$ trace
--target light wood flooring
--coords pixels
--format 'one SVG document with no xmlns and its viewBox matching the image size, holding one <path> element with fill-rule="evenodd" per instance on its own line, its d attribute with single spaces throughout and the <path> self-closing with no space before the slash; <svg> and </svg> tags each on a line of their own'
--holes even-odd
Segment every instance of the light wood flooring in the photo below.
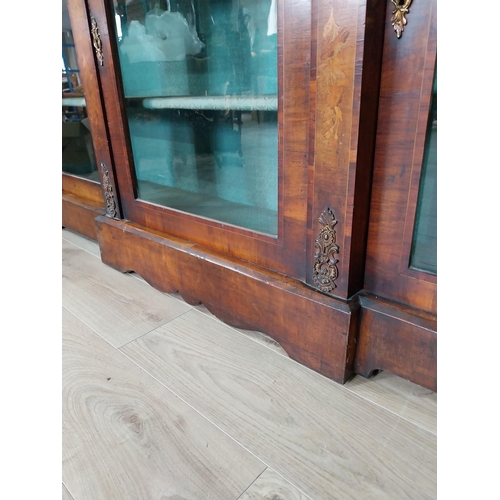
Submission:
<svg viewBox="0 0 500 500">
<path fill-rule="evenodd" d="M 63 339 L 62 498 L 70 500 L 229 500 L 436 499 L 436 430 L 437 394 L 383 372 L 370 380 L 356 377 L 342 387 L 290 359 L 277 343 L 265 335 L 230 328 L 209 313 L 203 306 L 190 306 L 177 295 L 160 293 L 135 274 L 123 274 L 101 263 L 98 244 L 63 229 L 62 296 Z"/>
</svg>

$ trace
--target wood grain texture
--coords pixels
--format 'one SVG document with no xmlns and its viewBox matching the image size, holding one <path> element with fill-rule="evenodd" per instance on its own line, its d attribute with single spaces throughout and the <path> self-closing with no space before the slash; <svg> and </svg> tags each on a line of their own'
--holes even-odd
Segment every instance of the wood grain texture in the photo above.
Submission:
<svg viewBox="0 0 500 500">
<path fill-rule="evenodd" d="M 106 266 L 85 251 L 68 242 L 63 239 L 63 266 L 63 305 L 72 311 L 85 323 L 116 347 L 120 346 L 152 330 L 189 310 L 190 306 L 164 294 L 159 294 L 149 286 L 142 282 L 120 274 Z"/>
<path fill-rule="evenodd" d="M 271 337 L 259 331 L 245 329 L 233 327 L 234 330 L 271 349 L 280 354 L 288 357 L 288 354 L 282 346 L 275 340 Z M 217 321 L 223 322 L 218 317 L 208 310 L 206 306 L 198 301 L 193 307 L 195 309 L 200 312 Z M 174 297 L 189 304 L 178 292 L 174 293 L 170 293 L 169 295 Z M 131 271 L 128 275 L 147 283 L 141 276 Z"/>
<path fill-rule="evenodd" d="M 381 372 L 371 379 L 355 376 L 345 384 L 345 388 L 368 400 L 425 429 L 437 435 L 437 395 L 434 391 L 425 388 L 387 372 Z"/>
<path fill-rule="evenodd" d="M 87 238 L 79 234 L 67 229 L 62 229 L 62 238 L 68 242 L 73 244 L 93 255 L 100 260 L 100 251 L 97 242 Z"/>
<path fill-rule="evenodd" d="M 239 328 L 234 328 L 235 330 L 253 340 L 271 349 L 280 354 L 288 357 L 287 353 L 276 340 L 261 332 L 253 330 L 247 330 Z M 217 321 L 222 321 L 209 311 L 202 303 L 198 305 L 194 306 L 195 309 L 207 315 L 211 318 Z"/>
<path fill-rule="evenodd" d="M 129 359 L 86 326 L 67 310 L 63 308 L 63 480 L 77 500 L 175 499 L 179 500 L 200 499 L 235 500 L 264 469 L 265 465 L 210 423 L 197 412 L 143 371 Z"/>
<path fill-rule="evenodd" d="M 299 490 L 270 468 L 267 468 L 245 492 L 237 500 L 311 500 Z"/>
<path fill-rule="evenodd" d="M 102 189 L 100 184 L 89 180 L 66 174 L 63 171 L 62 178 L 62 189 L 64 193 L 78 196 L 88 201 L 104 208 L 104 205 Z"/>
<path fill-rule="evenodd" d="M 70 493 L 68 491 L 64 484 L 62 484 L 62 500 L 74 500 Z"/>
<path fill-rule="evenodd" d="M 105 213 L 104 204 L 95 204 L 83 198 L 74 195 L 62 193 L 62 226 L 72 230 L 94 240 L 97 240 L 96 229 L 94 221 L 96 217 Z"/>
<path fill-rule="evenodd" d="M 282 355 L 288 357 L 288 353 L 281 346 L 277 341 L 267 335 L 257 331 L 252 330 L 248 330 L 237 328 L 235 330 L 253 340 L 268 348 L 273 350 L 273 351 Z"/>
<path fill-rule="evenodd" d="M 437 391 L 437 319 L 435 315 L 414 309 L 367 294 L 363 294 L 359 296 L 361 308 L 359 319 L 359 329 L 354 366 L 354 372 L 368 377 L 375 370 L 385 370 L 418 384 L 433 391 Z"/>
<path fill-rule="evenodd" d="M 208 323 L 205 315 L 193 310 L 122 348 L 124 352 L 158 380 L 168 386 L 280 474 L 293 479 L 294 485 L 313 499 L 369 499 L 436 498 L 436 436 L 429 432 L 363 399 L 342 387 L 272 351 L 239 335 L 215 321 Z"/>
</svg>

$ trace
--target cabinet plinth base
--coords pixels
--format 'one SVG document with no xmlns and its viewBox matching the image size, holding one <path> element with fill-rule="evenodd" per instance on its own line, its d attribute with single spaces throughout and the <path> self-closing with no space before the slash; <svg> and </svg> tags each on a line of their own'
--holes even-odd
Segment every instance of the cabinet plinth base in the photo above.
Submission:
<svg viewBox="0 0 500 500">
<path fill-rule="evenodd" d="M 359 299 L 360 303 L 359 333 L 354 368 L 355 372 L 364 376 L 370 376 L 375 370 L 383 370 L 399 376 L 436 392 L 437 388 L 437 315 L 409 309 L 399 304 L 393 303 L 368 295 L 361 295 Z"/>
<path fill-rule="evenodd" d="M 270 336 L 281 344 L 290 357 L 339 383 L 345 383 L 351 375 L 354 358 L 358 308 L 355 303 L 345 303 L 314 291 L 298 281 L 259 267 L 212 251 L 201 246 L 144 228 L 129 222 L 114 220 L 100 215 L 95 221 L 102 262 L 122 272 L 133 271 L 137 273 L 158 290 L 167 293 L 179 292 L 190 303 L 202 302 L 213 314 L 232 326 L 260 331 Z"/>
<path fill-rule="evenodd" d="M 84 199 L 72 194 L 62 193 L 62 226 L 67 228 L 94 240 L 97 240 L 96 226 L 94 221 L 96 217 L 105 213 L 104 204 L 100 205 L 91 201 Z"/>
</svg>

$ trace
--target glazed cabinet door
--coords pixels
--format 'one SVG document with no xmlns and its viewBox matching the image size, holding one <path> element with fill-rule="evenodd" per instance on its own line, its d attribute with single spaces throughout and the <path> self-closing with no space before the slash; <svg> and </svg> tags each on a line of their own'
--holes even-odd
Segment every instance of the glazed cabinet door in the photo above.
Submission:
<svg viewBox="0 0 500 500">
<path fill-rule="evenodd" d="M 214 0 L 142 2 L 137 0 L 89 0 L 89 8 L 99 27 L 102 43 L 104 64 L 98 67 L 102 82 L 124 218 L 145 227 L 175 236 L 301 279 L 305 278 L 306 232 L 308 182 L 307 159 L 308 150 L 310 29 L 311 3 L 302 1 L 282 1 L 268 0 L 248 1 Z"/>
<path fill-rule="evenodd" d="M 436 0 L 414 0 L 407 11 L 408 2 L 396 2 L 387 14 L 383 58 L 368 238 L 364 294 L 361 298 L 360 330 L 355 364 L 357 372 L 368 375 L 374 370 L 387 370 L 434 390 L 437 386 L 437 95 Z"/>
<path fill-rule="evenodd" d="M 110 199 L 108 186 L 113 182 L 112 161 L 106 127 L 106 119 L 103 109 L 96 66 L 99 62 L 93 45 L 91 21 L 84 0 L 64 0 L 62 4 L 62 64 L 63 68 L 62 111 L 62 150 L 63 224 L 96 239 L 93 218 L 102 213 L 113 217 L 120 213 L 117 199 Z"/>
<path fill-rule="evenodd" d="M 94 143 L 90 130 L 90 122 L 87 109 L 87 101 L 83 92 L 83 80 L 88 69 L 81 53 L 85 51 L 79 44 L 76 48 L 75 41 L 79 28 L 73 29 L 73 23 L 80 23 L 81 16 L 85 22 L 85 7 L 83 2 L 73 3 L 72 8 L 72 19 L 70 15 L 70 8 L 68 0 L 64 0 L 62 4 L 63 13 L 62 18 L 62 59 L 63 67 L 62 74 L 63 78 L 62 87 L 62 163 L 63 181 L 66 185 L 70 182 L 81 185 L 81 194 L 86 184 L 88 190 L 95 192 L 94 196 L 87 194 L 96 201 L 102 200 L 99 174 L 96 161 Z"/>
<path fill-rule="evenodd" d="M 437 174 L 437 87 L 436 64 L 436 0 L 420 0 L 412 3 L 406 17 L 407 23 L 400 37 L 389 29 L 385 41 L 380 98 L 368 243 L 367 269 L 365 279 L 365 289 L 370 292 L 430 313 L 436 313 L 437 252 L 437 203 L 436 196 Z"/>
</svg>

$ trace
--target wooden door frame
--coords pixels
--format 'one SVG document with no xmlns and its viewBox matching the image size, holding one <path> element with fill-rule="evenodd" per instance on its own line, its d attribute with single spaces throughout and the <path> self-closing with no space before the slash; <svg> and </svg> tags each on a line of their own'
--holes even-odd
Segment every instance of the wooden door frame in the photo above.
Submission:
<svg viewBox="0 0 500 500">
<path fill-rule="evenodd" d="M 149 203 L 137 199 L 137 190 L 127 124 L 114 28 L 110 3 L 99 0 L 89 0 L 90 10 L 100 26 L 105 64 L 99 68 L 105 97 L 106 112 L 109 119 L 110 136 L 114 154 L 118 167 L 116 171 L 123 209 L 123 217 L 145 227 L 201 244 L 231 256 L 246 260 L 300 279 L 305 279 L 307 208 L 307 162 L 309 119 L 309 80 L 310 24 L 304 23 L 304 19 L 310 19 L 310 3 L 296 0 L 278 4 L 278 30 L 279 98 L 282 103 L 279 107 L 279 170 L 278 185 L 279 225 L 277 238 Z"/>
<path fill-rule="evenodd" d="M 62 196 L 63 200 L 62 219 L 63 226 L 81 233 L 90 238 L 97 239 L 94 220 L 98 215 L 105 214 L 111 217 L 121 217 L 121 209 L 118 191 L 115 181 L 115 174 L 113 160 L 106 125 L 107 121 L 101 97 L 101 90 L 92 38 L 89 13 L 85 2 L 78 0 L 68 0 L 68 11 L 72 27 L 77 59 L 83 86 L 89 123 L 100 179 L 100 184 L 89 180 L 62 173 Z"/>
</svg>

